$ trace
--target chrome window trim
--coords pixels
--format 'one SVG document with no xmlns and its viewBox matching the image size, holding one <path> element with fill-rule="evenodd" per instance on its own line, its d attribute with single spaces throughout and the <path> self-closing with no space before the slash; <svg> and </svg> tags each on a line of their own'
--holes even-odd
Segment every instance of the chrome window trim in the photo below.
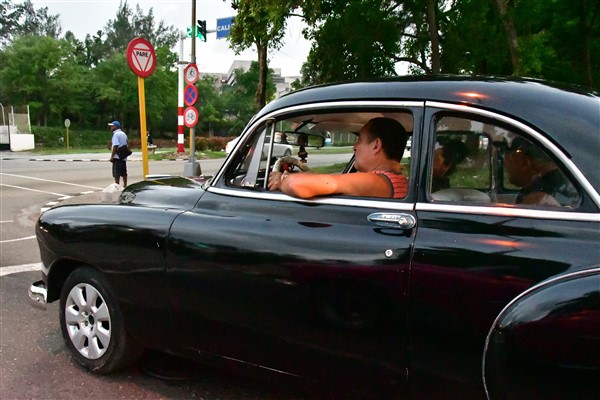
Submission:
<svg viewBox="0 0 600 400">
<path fill-rule="evenodd" d="M 426 102 L 422 101 L 367 101 L 352 100 L 348 101 L 324 102 L 298 105 L 275 110 L 267 114 L 256 120 L 251 120 L 250 125 L 244 129 L 241 136 L 248 132 L 254 131 L 257 126 L 269 119 L 275 118 L 283 114 L 296 113 L 294 112 L 309 110 L 316 110 L 320 112 L 328 109 L 348 107 L 348 108 L 367 107 L 400 108 L 398 107 L 419 107 L 424 108 Z M 232 157 L 228 157 L 226 161 L 215 175 L 214 179 L 212 180 L 211 187 L 214 187 L 214 183 L 219 182 L 228 166 L 231 161 Z M 239 147 L 236 145 L 232 153 Z M 240 138 L 237 145 L 244 139 Z"/>
<path fill-rule="evenodd" d="M 515 205 L 504 206 L 498 205 L 493 206 L 489 205 L 482 206 L 476 205 L 465 205 L 432 203 L 418 202 L 415 208 L 417 212 L 422 211 L 439 212 L 478 215 L 527 218 L 553 220 L 562 220 L 592 222 L 600 222 L 600 213 L 581 213 L 564 210 L 557 211 L 546 209 L 542 210 L 538 209 L 516 207 Z"/>
<path fill-rule="evenodd" d="M 479 109 L 469 105 L 463 105 L 432 101 L 353 101 L 322 102 L 291 106 L 273 111 L 252 122 L 242 133 L 254 131 L 257 126 L 268 120 L 282 115 L 301 111 L 316 110 L 320 111 L 337 108 L 378 107 L 389 108 L 412 107 L 425 107 L 438 108 L 443 111 L 455 111 L 478 115 L 503 122 L 529 134 L 541 143 L 559 159 L 576 179 L 581 187 L 590 197 L 596 206 L 600 209 L 600 196 L 589 182 L 570 159 L 566 157 L 562 151 L 549 140 L 532 128 L 517 120 L 491 111 Z M 513 206 L 508 207 L 500 205 L 488 206 L 462 205 L 431 203 L 417 203 L 415 209 L 426 211 L 439 211 L 472 214 L 525 217 L 543 219 L 552 219 L 600 222 L 600 213 L 581 213 L 573 212 L 569 209 L 559 210 L 539 210 L 528 208 L 517 208 Z M 317 199 L 298 199 L 279 193 L 257 192 L 215 187 L 215 183 L 220 181 L 233 157 L 229 157 L 211 181 L 207 191 L 215 193 L 240 197 L 321 204 L 338 205 L 408 211 L 413 209 L 412 204 L 398 202 L 330 197 L 325 197 Z"/>
<path fill-rule="evenodd" d="M 501 121 L 517 128 L 533 137 L 541 143 L 555 156 L 561 161 L 575 178 L 584 191 L 588 194 L 596 206 L 600 209 L 600 194 L 596 192 L 594 188 L 576 166 L 559 148 L 537 131 L 525 124 L 512 118 L 490 111 L 480 109 L 467 105 L 450 104 L 441 102 L 429 101 L 425 102 L 426 107 L 439 108 L 446 110 L 450 110 L 480 115 L 489 118 Z"/>
<path fill-rule="evenodd" d="M 242 189 L 210 187 L 206 190 L 211 193 L 222 195 L 261 200 L 273 200 L 300 203 L 311 204 L 333 205 L 366 208 L 372 208 L 386 210 L 392 210 L 405 211 L 409 212 L 413 211 L 413 204 L 390 200 L 377 200 L 361 198 L 352 198 L 335 196 L 312 199 L 301 199 L 289 196 L 279 192 L 258 191 Z"/>
</svg>

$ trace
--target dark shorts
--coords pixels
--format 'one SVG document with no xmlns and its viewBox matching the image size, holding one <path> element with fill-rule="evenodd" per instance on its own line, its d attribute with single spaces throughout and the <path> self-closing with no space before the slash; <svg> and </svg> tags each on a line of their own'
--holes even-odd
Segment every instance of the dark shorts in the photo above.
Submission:
<svg viewBox="0 0 600 400">
<path fill-rule="evenodd" d="M 121 160 L 117 158 L 113 159 L 112 168 L 112 172 L 113 178 L 127 176 L 127 170 L 126 161 Z"/>
</svg>

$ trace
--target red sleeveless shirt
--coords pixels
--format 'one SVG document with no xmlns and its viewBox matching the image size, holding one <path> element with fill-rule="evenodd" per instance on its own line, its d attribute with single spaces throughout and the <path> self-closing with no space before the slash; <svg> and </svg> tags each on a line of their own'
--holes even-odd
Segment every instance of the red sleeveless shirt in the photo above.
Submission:
<svg viewBox="0 0 600 400">
<path fill-rule="evenodd" d="M 388 182 L 390 186 L 391 192 L 391 198 L 403 198 L 407 196 L 408 190 L 408 180 L 405 176 L 401 174 L 384 171 L 375 171 L 376 174 L 384 176 Z"/>
</svg>

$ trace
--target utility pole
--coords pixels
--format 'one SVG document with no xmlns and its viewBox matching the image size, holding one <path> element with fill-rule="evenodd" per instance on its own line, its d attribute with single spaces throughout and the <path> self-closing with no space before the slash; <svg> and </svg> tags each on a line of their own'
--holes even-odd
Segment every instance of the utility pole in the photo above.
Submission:
<svg viewBox="0 0 600 400">
<path fill-rule="evenodd" d="M 200 164 L 196 161 L 195 156 L 195 126 L 190 128 L 190 152 L 189 161 L 184 167 L 184 175 L 190 177 L 195 177 L 201 175 L 201 171 Z M 196 19 L 196 0 L 192 0 L 192 15 L 191 24 L 192 28 L 195 33 Z M 191 49 L 192 49 L 191 59 L 191 63 L 196 64 L 196 48 L 195 50 L 196 39 L 195 35 L 192 35 Z"/>
</svg>

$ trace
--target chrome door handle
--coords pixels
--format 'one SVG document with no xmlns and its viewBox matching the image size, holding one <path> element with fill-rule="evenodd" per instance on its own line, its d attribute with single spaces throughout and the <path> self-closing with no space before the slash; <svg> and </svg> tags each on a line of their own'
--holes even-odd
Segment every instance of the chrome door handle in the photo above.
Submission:
<svg viewBox="0 0 600 400">
<path fill-rule="evenodd" d="M 416 224 L 416 219 L 411 214 L 399 213 L 374 213 L 369 215 L 368 215 L 367 219 L 371 222 L 381 226 L 404 229 L 412 229 Z"/>
</svg>

